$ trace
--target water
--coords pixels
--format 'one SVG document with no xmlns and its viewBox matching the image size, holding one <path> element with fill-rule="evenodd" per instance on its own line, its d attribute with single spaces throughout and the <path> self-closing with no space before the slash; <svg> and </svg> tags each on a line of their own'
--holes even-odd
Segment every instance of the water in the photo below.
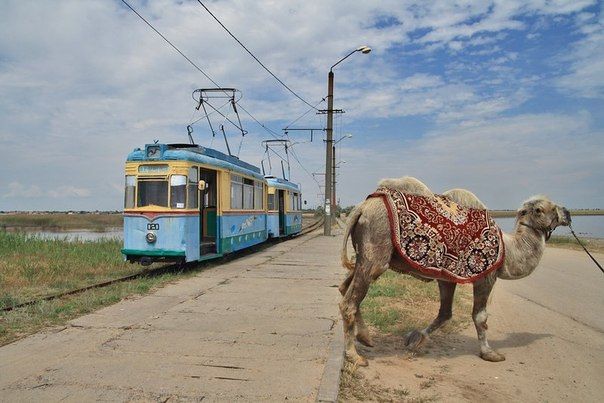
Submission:
<svg viewBox="0 0 604 403">
<path fill-rule="evenodd" d="M 593 238 L 604 238 L 604 215 L 598 215 L 596 216 L 576 216 L 572 217 L 572 225 L 575 232 L 578 236 Z M 515 217 L 497 218 L 495 220 L 502 230 L 509 233 L 513 230 L 515 222 Z M 553 235 L 571 235 L 569 228 L 561 226 L 556 229 L 553 233 Z"/>
<path fill-rule="evenodd" d="M 98 232 L 86 230 L 68 231 L 48 231 L 30 230 L 24 231 L 29 234 L 38 236 L 45 239 L 55 239 L 66 240 L 70 242 L 81 241 L 94 241 L 104 239 L 110 239 L 112 238 L 123 239 L 123 230 L 120 228 L 111 228 L 103 232 Z"/>
</svg>

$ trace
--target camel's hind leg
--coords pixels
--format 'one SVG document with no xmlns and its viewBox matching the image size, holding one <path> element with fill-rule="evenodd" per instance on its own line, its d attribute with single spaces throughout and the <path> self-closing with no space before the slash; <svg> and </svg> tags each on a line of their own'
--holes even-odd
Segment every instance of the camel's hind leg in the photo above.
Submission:
<svg viewBox="0 0 604 403">
<path fill-rule="evenodd" d="M 501 361 L 505 360 L 505 356 L 492 349 L 489 345 L 487 338 L 486 330 L 488 329 L 487 322 L 487 314 L 486 307 L 488 299 L 496 280 L 496 275 L 492 273 L 474 283 L 473 288 L 474 300 L 472 315 L 475 325 L 480 343 L 480 357 L 485 360 L 495 362 Z"/>
<path fill-rule="evenodd" d="M 342 314 L 346 346 L 346 355 L 349 360 L 358 365 L 363 366 L 367 366 L 367 360 L 359 355 L 356 349 L 355 342 L 355 338 L 365 345 L 372 346 L 373 344 L 370 338 L 368 330 L 363 320 L 360 309 L 360 305 L 366 295 L 371 282 L 378 278 L 387 268 L 386 264 L 380 261 L 376 262 L 371 262 L 361 257 L 357 260 L 352 278 L 348 287 L 340 304 L 340 310 Z"/>
<path fill-rule="evenodd" d="M 405 338 L 405 345 L 412 350 L 418 349 L 427 339 L 430 334 L 445 324 L 452 316 L 453 299 L 456 287 L 456 283 L 454 283 L 438 280 L 439 291 L 440 295 L 440 308 L 437 316 L 430 325 L 421 331 L 415 330 L 411 331 Z"/>
<path fill-rule="evenodd" d="M 367 276 L 366 268 L 357 262 L 352 280 L 342 300 L 339 305 L 341 314 L 342 314 L 345 339 L 345 344 L 346 358 L 353 363 L 362 366 L 368 365 L 367 360 L 359 355 L 356 349 L 355 342 L 355 324 L 360 304 L 365 297 L 370 284 L 369 276 Z"/>
<path fill-rule="evenodd" d="M 356 337 L 357 340 L 364 345 L 369 347 L 373 347 L 374 345 L 369 333 L 369 330 L 363 320 L 360 305 L 359 306 L 355 315 Z M 389 268 L 386 264 L 378 264 L 377 266 L 373 266 L 373 269 L 369 272 L 370 280 L 369 284 L 373 283 L 378 278 Z"/>
</svg>

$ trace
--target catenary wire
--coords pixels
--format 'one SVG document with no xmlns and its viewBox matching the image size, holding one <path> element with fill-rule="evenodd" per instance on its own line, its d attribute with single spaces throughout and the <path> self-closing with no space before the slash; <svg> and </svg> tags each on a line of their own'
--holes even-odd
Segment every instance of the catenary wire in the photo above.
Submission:
<svg viewBox="0 0 604 403">
<path fill-rule="evenodd" d="M 121 0 L 124 4 L 142 20 L 167 43 L 184 58 L 197 70 L 202 74 L 217 88 L 221 88 L 215 80 L 213 79 L 195 63 L 188 57 L 175 45 L 170 41 L 148 21 L 132 7 L 129 3 L 124 0 Z M 239 108 L 243 110 L 248 116 L 275 138 L 280 138 L 280 136 L 274 131 L 270 129 L 253 116 L 251 113 L 240 104 L 238 103 Z"/>
<path fill-rule="evenodd" d="M 323 102 L 325 102 L 326 98 L 322 98 L 322 99 L 309 109 L 301 115 L 292 121 L 292 122 L 285 126 L 285 129 L 289 128 L 291 126 L 304 117 L 309 113 L 314 110 L 317 110 L 317 106 Z"/>
<path fill-rule="evenodd" d="M 197 0 L 200 5 L 209 13 L 228 34 L 255 60 L 273 77 L 284 87 L 292 94 L 297 98 L 307 105 L 316 110 L 316 107 L 311 104 L 299 95 L 288 86 L 267 67 L 236 37 L 215 15 L 211 12 L 201 0 Z"/>
</svg>

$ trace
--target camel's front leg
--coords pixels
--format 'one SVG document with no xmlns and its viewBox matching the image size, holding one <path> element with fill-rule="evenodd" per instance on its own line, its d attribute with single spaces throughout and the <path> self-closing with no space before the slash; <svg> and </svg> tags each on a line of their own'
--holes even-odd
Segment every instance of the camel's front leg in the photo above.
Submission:
<svg viewBox="0 0 604 403">
<path fill-rule="evenodd" d="M 496 274 L 491 274 L 475 282 L 473 287 L 474 301 L 472 315 L 480 343 L 480 357 L 485 360 L 495 362 L 497 362 L 505 360 L 505 356 L 492 349 L 488 343 L 486 331 L 488 329 L 487 322 L 488 315 L 486 309 L 488 299 L 496 280 Z"/>
<path fill-rule="evenodd" d="M 438 283 L 440 295 L 440 306 L 438 315 L 428 327 L 420 331 L 416 330 L 411 331 L 406 337 L 405 342 L 406 347 L 414 350 L 419 348 L 427 339 L 430 334 L 445 324 L 452 316 L 453 297 L 456 289 L 456 283 L 452 283 L 440 280 L 438 280 Z"/>
</svg>

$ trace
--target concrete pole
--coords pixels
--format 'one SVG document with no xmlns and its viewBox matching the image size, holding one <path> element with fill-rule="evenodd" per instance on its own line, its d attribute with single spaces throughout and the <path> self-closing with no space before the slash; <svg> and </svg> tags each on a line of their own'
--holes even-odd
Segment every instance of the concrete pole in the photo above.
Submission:
<svg viewBox="0 0 604 403">
<path fill-rule="evenodd" d="M 334 144 L 332 150 L 332 199 L 331 203 L 334 215 L 335 215 L 336 211 L 337 211 L 336 186 L 336 149 L 335 142 L 332 144 Z"/>
<path fill-rule="evenodd" d="M 325 190 L 325 204 L 324 209 L 325 213 L 324 230 L 324 235 L 331 236 L 332 216 L 331 206 L 332 192 L 333 150 L 333 97 L 334 75 L 333 71 L 331 69 L 328 75 L 328 107 L 327 111 L 326 146 L 326 157 Z"/>
</svg>

